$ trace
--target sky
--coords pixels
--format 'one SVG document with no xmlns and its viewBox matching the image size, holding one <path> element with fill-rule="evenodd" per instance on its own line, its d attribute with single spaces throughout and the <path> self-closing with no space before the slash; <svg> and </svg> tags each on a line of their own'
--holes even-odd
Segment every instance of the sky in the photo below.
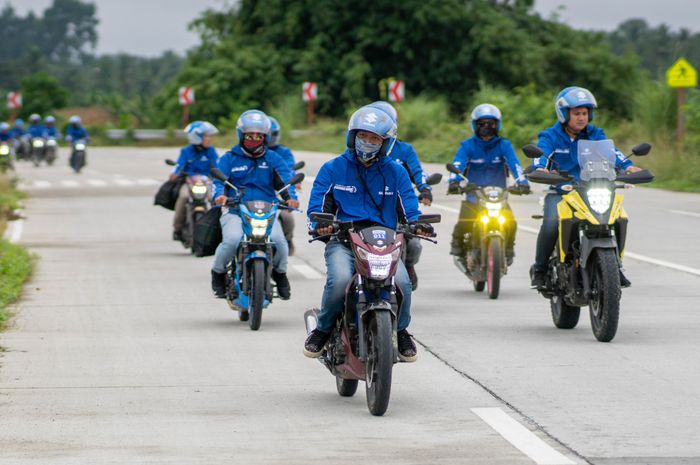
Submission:
<svg viewBox="0 0 700 465">
<path fill-rule="evenodd" d="M 235 0 L 91 0 L 97 7 L 99 41 L 96 50 L 98 54 L 124 52 L 146 56 L 156 56 L 167 50 L 183 53 L 198 42 L 197 35 L 187 30 L 187 25 L 207 8 L 219 9 Z M 560 20 L 576 28 L 606 30 L 615 29 L 618 24 L 632 17 L 644 18 L 653 26 L 664 22 L 676 30 L 683 27 L 695 32 L 700 32 L 700 0 L 535 0 L 535 11 L 548 18 L 553 12 L 558 12 Z M 24 15 L 30 9 L 39 15 L 53 0 L 3 0 L 15 8 L 18 14 Z"/>
</svg>

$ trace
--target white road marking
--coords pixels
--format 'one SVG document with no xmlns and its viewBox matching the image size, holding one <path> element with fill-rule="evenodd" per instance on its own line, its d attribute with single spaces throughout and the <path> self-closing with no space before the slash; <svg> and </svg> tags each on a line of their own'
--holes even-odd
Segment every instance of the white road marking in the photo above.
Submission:
<svg viewBox="0 0 700 465">
<path fill-rule="evenodd" d="M 81 185 L 76 181 L 72 180 L 64 180 L 60 182 L 62 186 L 68 188 L 77 188 Z"/>
<path fill-rule="evenodd" d="M 158 181 L 153 179 L 138 179 L 137 182 L 139 185 L 150 186 L 154 186 L 159 185 L 162 183 Z"/>
<path fill-rule="evenodd" d="M 4 238 L 11 243 L 18 243 L 22 236 L 24 220 L 18 220 L 9 222 L 5 231 Z"/>
<path fill-rule="evenodd" d="M 306 279 L 315 280 L 323 279 L 324 277 L 323 275 L 310 266 L 306 264 L 296 264 L 292 265 L 294 269 L 303 275 Z"/>
<path fill-rule="evenodd" d="M 133 186 L 134 184 L 134 182 L 130 180 L 126 179 L 115 179 L 114 181 L 117 185 L 124 186 Z"/>
<path fill-rule="evenodd" d="M 431 205 L 433 207 L 442 210 L 454 213 L 459 213 L 459 209 L 457 209 L 443 205 L 439 204 L 433 202 Z"/>
<path fill-rule="evenodd" d="M 677 214 L 682 215 L 700 218 L 700 213 L 684 211 L 680 210 L 669 210 L 669 212 Z"/>
<path fill-rule="evenodd" d="M 543 441 L 537 436 L 518 422 L 509 416 L 501 408 L 472 408 L 471 410 L 505 439 L 539 465 L 575 465 L 575 463 L 559 452 L 554 449 Z"/>
<path fill-rule="evenodd" d="M 51 182 L 42 180 L 35 180 L 34 183 L 34 187 L 39 189 L 43 189 L 50 188 L 51 186 Z"/>
<path fill-rule="evenodd" d="M 631 258 L 636 260 L 645 262 L 651 264 L 668 268 L 698 276 L 700 276 L 700 269 L 693 268 L 678 264 L 662 260 L 655 259 L 651 257 L 649 257 L 631 252 L 626 251 L 624 254 L 625 258 Z"/>
<path fill-rule="evenodd" d="M 87 181 L 91 186 L 96 187 L 105 187 L 107 186 L 107 182 L 103 180 L 99 179 L 91 179 Z"/>
</svg>

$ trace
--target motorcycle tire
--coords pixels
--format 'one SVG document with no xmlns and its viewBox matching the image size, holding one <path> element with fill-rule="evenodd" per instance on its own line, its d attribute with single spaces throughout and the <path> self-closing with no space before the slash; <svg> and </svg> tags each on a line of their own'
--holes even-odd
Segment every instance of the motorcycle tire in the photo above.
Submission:
<svg viewBox="0 0 700 465">
<path fill-rule="evenodd" d="M 336 375 L 336 384 L 337 390 L 339 395 L 343 397 L 352 397 L 356 393 L 358 386 L 358 380 L 354 379 L 344 379 Z"/>
<path fill-rule="evenodd" d="M 572 329 L 576 327 L 578 323 L 580 315 L 580 307 L 567 305 L 560 296 L 555 296 L 550 299 L 551 314 L 554 326 L 560 329 Z"/>
<path fill-rule="evenodd" d="M 618 325 L 621 293 L 618 258 L 615 249 L 598 249 L 592 254 L 590 267 L 590 279 L 591 295 L 589 301 L 589 308 L 592 330 L 597 340 L 601 342 L 609 342 L 615 337 Z"/>
<path fill-rule="evenodd" d="M 389 312 L 374 312 L 369 317 L 367 339 L 366 388 L 367 405 L 371 415 L 382 416 L 387 410 L 390 398 L 394 357 L 394 348 L 392 340 L 392 321 Z"/>
<path fill-rule="evenodd" d="M 484 281 L 473 281 L 473 286 L 475 291 L 478 292 L 482 292 L 485 288 L 486 282 Z"/>
<path fill-rule="evenodd" d="M 250 316 L 249 323 L 251 330 L 257 331 L 261 327 L 262 313 L 265 296 L 265 281 L 266 277 L 265 272 L 265 263 L 261 260 L 253 260 L 252 268 L 251 291 L 249 295 L 249 312 Z"/>
<path fill-rule="evenodd" d="M 499 294 L 502 271 L 502 263 L 503 257 L 501 239 L 490 239 L 487 249 L 487 279 L 488 295 L 490 299 L 497 299 Z"/>
</svg>

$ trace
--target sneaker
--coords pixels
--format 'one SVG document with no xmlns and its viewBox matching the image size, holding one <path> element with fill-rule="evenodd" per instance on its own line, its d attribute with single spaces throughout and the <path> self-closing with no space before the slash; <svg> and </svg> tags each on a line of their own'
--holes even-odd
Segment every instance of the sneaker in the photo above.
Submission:
<svg viewBox="0 0 700 465">
<path fill-rule="evenodd" d="M 418 277 L 416 273 L 415 268 L 414 266 L 408 266 L 406 267 L 408 274 L 408 275 L 412 285 L 412 289 L 414 292 L 417 288 L 418 284 Z"/>
<path fill-rule="evenodd" d="M 313 358 L 318 358 L 321 354 L 324 348 L 324 347 L 330 336 L 330 333 L 327 333 L 318 329 L 314 329 L 309 335 L 306 340 L 304 346 L 303 352 L 306 357 Z"/>
<path fill-rule="evenodd" d="M 218 273 L 212 270 L 211 272 L 212 280 L 212 289 L 214 293 L 217 298 L 225 298 L 226 294 L 226 282 L 225 277 L 226 277 L 225 273 Z"/>
<path fill-rule="evenodd" d="M 282 300 L 289 300 L 291 295 L 290 283 L 287 277 L 286 273 L 280 273 L 274 270 L 272 272 L 272 278 L 275 282 L 277 287 L 277 291 L 279 296 Z"/>
<path fill-rule="evenodd" d="M 630 287 L 632 283 L 629 280 L 624 274 L 621 269 L 619 273 L 620 277 L 620 284 L 621 288 L 626 288 Z"/>
<path fill-rule="evenodd" d="M 182 232 L 180 231 L 173 231 L 172 238 L 175 241 L 182 241 Z"/>
<path fill-rule="evenodd" d="M 542 289 L 546 287 L 545 281 L 546 273 L 539 271 L 534 271 L 534 268 L 531 272 L 531 289 Z"/>
<path fill-rule="evenodd" d="M 399 359 L 403 362 L 415 362 L 417 358 L 417 351 L 415 343 L 413 341 L 411 336 L 406 329 L 397 332 Z"/>
</svg>

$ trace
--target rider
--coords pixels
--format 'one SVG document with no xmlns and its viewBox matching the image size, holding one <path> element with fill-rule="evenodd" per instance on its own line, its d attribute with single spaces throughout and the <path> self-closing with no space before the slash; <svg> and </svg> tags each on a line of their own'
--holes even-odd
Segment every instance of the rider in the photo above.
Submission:
<svg viewBox="0 0 700 465">
<path fill-rule="evenodd" d="M 281 135 L 281 127 L 275 118 L 269 117 L 271 123 L 271 127 L 269 149 L 275 151 L 285 162 L 292 171 L 295 163 L 295 157 L 290 149 L 280 143 Z M 279 219 L 286 239 L 288 243 L 289 255 L 293 255 L 295 250 L 293 242 L 294 218 L 292 212 L 285 210 L 280 210 Z M 300 185 L 295 188 L 299 189 Z"/>
<path fill-rule="evenodd" d="M 175 181 L 181 176 L 192 176 L 199 175 L 209 177 L 211 168 L 216 166 L 218 159 L 217 151 L 211 146 L 211 136 L 219 132 L 215 126 L 205 121 L 196 121 L 186 126 L 185 131 L 190 145 L 181 149 L 177 162 L 170 175 L 170 180 Z M 185 213 L 187 201 L 189 197 L 189 186 L 184 182 L 179 191 L 175 207 L 175 212 L 173 226 L 173 240 L 179 241 L 183 238 L 181 232 L 185 219 Z"/>
<path fill-rule="evenodd" d="M 308 214 L 316 212 L 333 213 L 340 222 L 353 222 L 355 226 L 378 224 L 394 230 L 401 223 L 415 222 L 420 214 L 418 201 L 407 172 L 389 157 L 395 144 L 396 126 L 390 116 L 381 110 L 367 106 L 359 109 L 350 118 L 346 140 L 347 150 L 341 155 L 325 163 L 317 174 L 311 193 Z M 354 274 L 354 259 L 350 248 L 341 240 L 334 237 L 328 241 L 325 251 L 327 274 L 317 326 L 309 335 L 305 342 L 304 353 L 307 357 L 319 357 L 329 337 L 338 315 L 342 310 L 346 288 Z M 416 347 L 407 330 L 410 322 L 411 284 L 404 262 L 399 262 L 395 281 L 403 296 L 398 318 L 398 347 L 400 360 L 411 362 L 416 360 Z M 316 236 L 324 236 L 333 233 L 332 225 L 308 223 Z M 432 228 L 426 226 L 420 234 L 432 232 Z"/>
<path fill-rule="evenodd" d="M 236 126 L 239 143 L 221 157 L 218 163 L 218 169 L 228 176 L 228 181 L 239 189 L 243 188 L 244 192 L 241 201 L 251 201 L 258 200 L 270 202 L 276 199 L 276 189 L 280 189 L 289 181 L 293 174 L 281 157 L 267 148 L 271 124 L 270 119 L 260 110 L 249 110 L 240 115 Z M 235 206 L 225 206 L 228 200 L 227 195 L 232 194 L 222 181 L 214 180 L 214 203 L 223 206 L 221 220 L 223 241 L 217 248 L 211 272 L 212 276 L 212 289 L 217 297 L 224 298 L 226 293 L 225 275 L 227 263 L 233 260 L 243 235 L 241 219 Z M 279 296 L 284 300 L 289 299 L 291 294 L 290 284 L 286 275 L 288 254 L 288 248 L 280 223 L 275 221 L 269 239 L 274 243 L 276 250 L 273 257 L 272 277 L 276 284 Z M 289 208 L 298 208 L 299 204 L 294 186 L 280 193 Z M 237 297 L 235 290 L 233 297 Z"/>
<path fill-rule="evenodd" d="M 53 138 L 57 140 L 60 140 L 62 136 L 60 131 L 55 125 L 56 120 L 54 116 L 49 115 L 44 118 L 45 129 L 43 136 L 49 138 Z"/>
<path fill-rule="evenodd" d="M 83 139 L 85 140 L 89 140 L 89 135 L 86 129 L 82 125 L 82 121 L 79 115 L 72 115 L 69 120 L 69 124 L 66 131 L 67 133 L 66 137 L 66 141 L 71 142 Z"/>
<path fill-rule="evenodd" d="M 24 127 L 24 121 L 19 118 L 15 120 L 13 128 L 11 130 L 11 135 L 14 142 L 16 152 L 18 156 L 27 156 L 27 135 L 26 131 Z"/>
<path fill-rule="evenodd" d="M 565 88 L 557 95 L 554 104 L 558 122 L 538 135 L 538 146 L 545 153 L 532 164 L 539 171 L 565 172 L 575 180 L 579 180 L 580 172 L 577 155 L 578 140 L 603 140 L 607 139 L 603 130 L 591 124 L 597 104 L 595 97 L 587 89 L 573 86 Z M 532 287 L 539 289 L 544 287 L 548 260 L 557 241 L 558 229 L 558 220 L 557 205 L 562 199 L 562 190 L 553 187 L 544 199 L 544 217 L 537 240 L 536 258 L 531 270 Z M 616 167 L 624 170 L 628 173 L 640 170 L 618 150 Z M 629 287 L 632 283 L 620 272 L 621 287 Z"/>
<path fill-rule="evenodd" d="M 415 150 L 411 144 L 397 138 L 394 147 L 389 156 L 397 163 L 405 168 L 409 175 L 411 181 L 421 194 L 417 197 L 423 205 L 430 206 L 433 199 L 432 192 L 432 188 L 425 182 L 426 178 L 418 156 Z M 421 240 L 417 238 L 411 238 L 407 240 L 406 247 L 405 265 L 412 284 L 412 290 L 416 290 L 418 285 L 418 277 L 414 267 L 419 261 L 422 250 Z M 376 101 L 367 106 L 382 110 L 389 115 L 398 128 L 398 114 L 394 107 L 389 103 L 384 101 Z"/>
<path fill-rule="evenodd" d="M 41 123 L 41 116 L 35 113 L 28 118 L 30 123 L 27 129 L 28 134 L 32 138 L 39 138 L 43 137 L 44 133 L 44 127 Z"/>
<path fill-rule="evenodd" d="M 530 188 L 510 141 L 499 136 L 501 125 L 501 112 L 496 106 L 485 103 L 475 107 L 471 114 L 471 125 L 474 135 L 460 144 L 452 163 L 468 177 L 470 183 L 479 187 L 488 186 L 506 187 L 507 167 L 512 172 L 521 193 L 530 193 Z M 473 232 L 473 224 L 478 212 L 476 194 L 469 193 L 460 208 L 459 219 L 453 230 L 450 254 L 460 257 L 464 255 L 463 244 L 464 234 Z M 505 243 L 507 264 L 511 265 L 514 255 L 514 243 L 517 226 L 510 208 L 506 208 L 503 212 L 509 226 Z M 460 178 L 453 174 L 449 181 L 448 193 L 457 194 L 460 190 Z"/>
<path fill-rule="evenodd" d="M 12 135 L 10 126 L 7 122 L 4 122 L 0 123 L 0 142 L 8 142 L 12 140 Z"/>
</svg>

